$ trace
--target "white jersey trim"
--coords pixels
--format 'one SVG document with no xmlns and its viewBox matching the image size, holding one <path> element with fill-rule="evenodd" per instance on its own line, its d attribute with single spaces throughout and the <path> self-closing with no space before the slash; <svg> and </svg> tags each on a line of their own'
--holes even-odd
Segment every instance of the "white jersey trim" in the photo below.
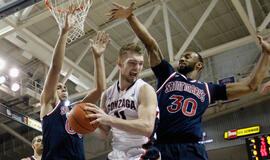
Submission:
<svg viewBox="0 0 270 160">
<path fill-rule="evenodd" d="M 49 116 L 53 114 L 57 109 L 60 105 L 61 103 L 60 99 L 59 102 L 57 104 L 53 109 L 54 110 L 52 110 L 48 113 L 42 118 L 41 117 L 41 121 L 43 121 L 43 119 L 45 116 Z"/>
<path fill-rule="evenodd" d="M 211 104 L 211 98 L 209 88 L 207 83 L 205 83 L 205 86 L 207 93 L 209 101 L 209 104 Z"/>
<path fill-rule="evenodd" d="M 47 112 L 47 116 L 49 116 L 54 113 L 59 106 L 60 106 L 61 102 L 60 99 L 56 106 L 55 108 L 54 106 L 54 109 L 48 113 Z"/>
<path fill-rule="evenodd" d="M 176 75 L 176 72 L 175 72 L 173 73 L 172 73 L 162 85 L 156 92 L 157 93 L 161 90 L 168 81 Z"/>
</svg>

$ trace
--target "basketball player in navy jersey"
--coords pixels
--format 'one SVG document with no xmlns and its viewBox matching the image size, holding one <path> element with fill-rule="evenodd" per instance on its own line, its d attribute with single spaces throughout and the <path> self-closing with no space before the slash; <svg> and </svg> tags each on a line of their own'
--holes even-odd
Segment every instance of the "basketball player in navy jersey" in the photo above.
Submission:
<svg viewBox="0 0 270 160">
<path fill-rule="evenodd" d="M 135 4 L 134 1 L 129 7 L 125 7 L 113 2 L 113 6 L 117 7 L 109 12 L 110 20 L 118 18 L 126 18 L 134 31 L 146 47 L 148 54 L 150 64 L 157 79 L 157 90 L 158 104 L 160 111 L 160 122 L 157 131 L 157 140 L 156 145 L 161 152 L 161 158 L 165 160 L 204 160 L 208 159 L 205 149 L 203 144 L 198 143 L 202 138 L 202 116 L 209 104 L 219 100 L 233 99 L 256 91 L 261 83 L 266 73 L 270 59 L 270 44 L 259 37 L 258 38 L 262 47 L 262 51 L 260 59 L 250 76 L 247 82 L 240 82 L 223 85 L 219 85 L 201 82 L 197 81 L 196 79 L 199 72 L 203 67 L 203 59 L 197 52 L 187 52 L 180 56 L 178 68 L 176 73 L 174 69 L 164 58 L 157 43 L 144 26 L 139 21 L 132 12 Z"/>
<path fill-rule="evenodd" d="M 123 46 L 120 50 L 118 56 L 119 78 L 120 79 L 110 87 L 102 94 L 101 103 L 101 108 L 94 106 L 85 108 L 96 113 L 96 114 L 87 115 L 88 118 L 97 118 L 93 123 L 99 122 L 102 125 L 93 134 L 99 137 L 106 138 L 110 130 L 111 130 L 113 136 L 112 143 L 112 152 L 109 153 L 108 158 L 110 160 L 138 160 L 142 159 L 149 160 L 154 160 L 159 159 L 160 155 L 156 147 L 153 146 L 153 141 L 155 138 L 154 132 L 157 109 L 157 98 L 153 87 L 152 87 L 141 79 L 138 79 L 138 75 L 142 71 L 144 59 L 144 55 L 139 46 L 135 43 L 131 43 Z"/>
<path fill-rule="evenodd" d="M 42 135 L 41 135 L 34 137 L 32 141 L 32 146 L 34 153 L 34 155 L 30 157 L 26 158 L 22 158 L 21 160 L 41 160 L 43 150 L 42 139 Z"/>
<path fill-rule="evenodd" d="M 67 120 L 66 114 L 71 110 L 72 106 L 65 106 L 64 103 L 68 96 L 67 89 L 65 85 L 61 83 L 58 83 L 63 62 L 65 54 L 65 49 L 69 30 L 73 27 L 72 15 L 74 11 L 71 6 L 67 15 L 65 24 L 61 30 L 56 46 L 54 50 L 53 57 L 45 83 L 41 96 L 41 108 L 40 117 L 42 121 L 43 147 L 44 146 L 42 157 L 43 160 L 85 160 L 82 135 L 78 134 L 71 129 Z M 95 104 L 99 100 L 102 93 L 106 88 L 105 75 L 103 56 L 102 56 L 110 41 L 108 36 L 103 33 L 98 32 L 97 37 L 95 42 L 90 39 L 90 43 L 93 55 L 94 65 L 94 70 L 95 88 L 84 98 L 82 102 L 93 103 Z"/>
</svg>

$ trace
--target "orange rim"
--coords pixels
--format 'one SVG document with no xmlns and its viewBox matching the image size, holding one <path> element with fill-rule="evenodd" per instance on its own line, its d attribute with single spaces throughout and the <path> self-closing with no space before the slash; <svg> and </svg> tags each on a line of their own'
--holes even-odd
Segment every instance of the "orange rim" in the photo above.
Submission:
<svg viewBox="0 0 270 160">
<path fill-rule="evenodd" d="M 54 10 L 60 12 L 68 12 L 69 10 L 64 9 L 60 9 L 52 7 L 50 3 L 49 4 L 48 0 L 46 0 L 46 3 L 45 1 L 47 8 L 51 9 L 49 10 Z M 81 11 L 84 7 L 84 5 L 81 5 L 81 6 L 75 9 L 75 11 Z M 92 4 L 92 0 L 89 0 L 90 6 Z"/>
</svg>

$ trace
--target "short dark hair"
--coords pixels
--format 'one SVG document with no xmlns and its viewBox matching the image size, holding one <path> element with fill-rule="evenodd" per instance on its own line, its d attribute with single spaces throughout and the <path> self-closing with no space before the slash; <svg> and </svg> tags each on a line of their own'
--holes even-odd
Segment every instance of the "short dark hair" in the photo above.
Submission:
<svg viewBox="0 0 270 160">
<path fill-rule="evenodd" d="M 194 54 L 195 52 L 198 56 L 199 62 L 202 62 L 203 64 L 203 58 L 202 57 L 198 52 L 194 51 Z"/>
<path fill-rule="evenodd" d="M 43 135 L 37 135 L 39 136 L 35 136 L 32 141 L 32 144 L 34 144 L 37 140 L 38 137 Z"/>
</svg>

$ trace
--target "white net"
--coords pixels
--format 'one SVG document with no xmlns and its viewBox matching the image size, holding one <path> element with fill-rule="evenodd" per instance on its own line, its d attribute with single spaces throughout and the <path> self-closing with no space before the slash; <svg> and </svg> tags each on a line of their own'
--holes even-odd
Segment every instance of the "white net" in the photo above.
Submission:
<svg viewBox="0 0 270 160">
<path fill-rule="evenodd" d="M 75 21 L 75 24 L 73 28 L 69 31 L 68 36 L 67 43 L 70 43 L 78 38 L 83 36 L 85 34 L 84 29 L 84 22 L 88 13 L 89 10 L 92 4 L 92 0 L 46 0 L 46 4 L 52 14 L 56 20 L 60 29 L 64 26 L 65 22 L 65 18 L 68 11 L 69 6 L 71 5 L 76 8 L 75 13 L 74 11 L 73 17 Z"/>
</svg>

